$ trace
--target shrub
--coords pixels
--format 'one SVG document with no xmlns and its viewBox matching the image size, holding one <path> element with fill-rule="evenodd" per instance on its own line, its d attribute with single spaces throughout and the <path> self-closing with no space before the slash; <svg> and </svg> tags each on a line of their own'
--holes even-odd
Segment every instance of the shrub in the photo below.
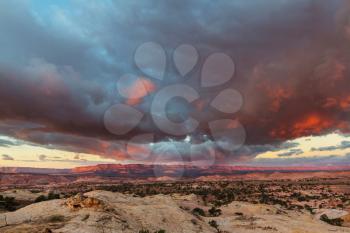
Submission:
<svg viewBox="0 0 350 233">
<path fill-rule="evenodd" d="M 41 195 L 35 199 L 36 204 L 38 202 L 46 201 L 48 200 L 59 199 L 60 197 L 60 195 L 58 194 L 56 194 L 52 192 L 50 192 L 47 197 L 45 195 Z"/>
<path fill-rule="evenodd" d="M 216 217 L 221 215 L 222 212 L 221 209 L 218 209 L 214 207 L 213 206 L 210 210 L 209 208 L 209 212 L 210 216 Z"/>
<path fill-rule="evenodd" d="M 20 205 L 16 202 L 14 197 L 3 197 L 1 194 L 0 196 L 0 209 L 4 209 L 8 211 L 12 211 L 16 210 L 16 206 Z"/>
<path fill-rule="evenodd" d="M 89 220 L 90 214 L 86 214 L 82 219 L 82 221 L 86 221 L 88 218 Z"/>
<path fill-rule="evenodd" d="M 340 218 L 333 219 L 329 219 L 327 215 L 325 214 L 324 214 L 320 216 L 320 220 L 321 220 L 331 225 L 338 226 L 342 226 L 342 225 L 344 221 L 345 220 L 343 220 Z"/>
<path fill-rule="evenodd" d="M 140 233 L 152 233 L 148 230 L 145 230 L 143 229 L 138 232 Z M 166 233 L 166 231 L 162 229 L 161 230 L 155 231 L 153 232 L 156 233 Z"/>
<path fill-rule="evenodd" d="M 196 219 L 191 219 L 191 223 L 194 225 L 197 225 L 198 223 Z"/>
<path fill-rule="evenodd" d="M 53 215 L 49 217 L 48 220 L 50 222 L 63 222 L 65 218 L 64 217 L 63 215 Z"/>
<path fill-rule="evenodd" d="M 30 190 L 30 192 L 36 194 L 36 193 L 40 193 L 42 191 L 38 190 Z"/>
<path fill-rule="evenodd" d="M 205 216 L 205 211 L 203 209 L 196 207 L 198 208 L 194 208 L 192 211 L 192 212 L 194 215 Z"/>
<path fill-rule="evenodd" d="M 310 214 L 314 214 L 313 208 L 310 206 L 306 204 L 304 206 L 306 210 L 310 212 Z"/>
<path fill-rule="evenodd" d="M 210 222 L 209 220 L 209 225 L 217 230 L 217 232 L 220 232 L 219 227 L 218 229 L 219 226 L 215 220 L 211 220 Z"/>
<path fill-rule="evenodd" d="M 36 204 L 38 202 L 46 201 L 47 200 L 46 196 L 42 195 L 41 195 L 39 196 L 35 199 Z"/>
<path fill-rule="evenodd" d="M 56 194 L 52 192 L 51 191 L 48 195 L 47 200 L 59 199 L 60 198 L 59 194 Z"/>
<path fill-rule="evenodd" d="M 140 233 L 150 233 L 150 231 L 149 230 L 145 230 L 143 229 L 138 232 Z"/>
</svg>

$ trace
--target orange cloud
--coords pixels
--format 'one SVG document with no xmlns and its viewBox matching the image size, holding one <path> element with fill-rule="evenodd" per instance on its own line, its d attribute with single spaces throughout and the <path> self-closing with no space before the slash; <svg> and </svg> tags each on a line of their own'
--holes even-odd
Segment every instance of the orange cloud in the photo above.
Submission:
<svg viewBox="0 0 350 233">
<path fill-rule="evenodd" d="M 350 109 L 350 96 L 348 96 L 344 98 L 342 99 L 341 99 L 339 104 L 341 109 L 345 111 L 349 111 Z"/>
<path fill-rule="evenodd" d="M 268 91 L 268 95 L 271 99 L 271 105 L 270 109 L 275 112 L 279 111 L 280 108 L 283 101 L 284 100 L 288 99 L 292 95 L 292 91 L 287 89 L 280 86 L 278 86 L 273 89 Z"/>
<path fill-rule="evenodd" d="M 292 134 L 296 137 L 304 136 L 305 135 L 315 133 L 319 133 L 326 129 L 330 128 L 334 123 L 332 120 L 318 114 L 311 114 L 300 121 L 295 123 L 292 128 Z"/>
<path fill-rule="evenodd" d="M 156 85 L 150 80 L 146 78 L 142 77 L 140 77 L 129 87 L 125 90 L 124 91 L 128 98 L 125 102 L 127 104 L 133 106 L 138 104 L 141 103 L 142 99 L 146 96 L 153 92 L 157 89 Z"/>
<path fill-rule="evenodd" d="M 130 98 L 134 98 L 134 96 L 143 97 L 156 90 L 156 87 L 154 83 L 150 80 L 143 77 L 141 77 L 135 81 L 127 90 L 128 96 Z"/>
<path fill-rule="evenodd" d="M 325 101 L 323 105 L 323 107 L 327 109 L 331 109 L 332 108 L 341 110 L 346 112 L 349 111 L 350 111 L 350 94 L 349 96 L 335 97 L 328 97 Z"/>
<path fill-rule="evenodd" d="M 284 100 L 287 100 L 293 95 L 294 91 L 291 85 L 287 83 L 281 84 L 282 83 L 277 83 L 270 80 L 261 80 L 261 76 L 256 76 L 259 78 L 255 78 L 255 82 L 257 82 L 258 83 L 254 89 L 255 92 L 258 89 L 264 93 L 269 100 L 270 103 L 269 110 L 274 112 L 278 112 L 280 109 Z"/>
<path fill-rule="evenodd" d="M 318 134 L 330 128 L 332 128 L 330 127 L 336 123 L 333 120 L 321 115 L 322 114 L 313 113 L 309 114 L 303 118 L 295 122 L 290 125 L 285 125 L 271 131 L 270 134 L 272 137 L 277 138 L 285 139 L 290 137 L 295 138 L 314 134 Z"/>
</svg>

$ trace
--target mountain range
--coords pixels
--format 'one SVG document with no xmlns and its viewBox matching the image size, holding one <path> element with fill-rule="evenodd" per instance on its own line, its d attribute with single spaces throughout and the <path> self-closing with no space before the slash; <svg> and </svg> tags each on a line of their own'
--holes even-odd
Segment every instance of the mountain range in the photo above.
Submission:
<svg viewBox="0 0 350 233">
<path fill-rule="evenodd" d="M 187 177 L 193 177 L 211 175 L 227 175 L 258 172 L 311 172 L 324 171 L 328 172 L 335 171 L 350 171 L 350 166 L 310 166 L 288 167 L 264 167 L 242 166 L 215 165 L 211 166 L 175 165 L 158 165 L 136 164 L 97 164 L 99 165 L 77 167 L 72 169 L 57 169 L 43 168 L 21 167 L 0 167 L 0 173 L 11 173 L 20 174 L 24 173 L 37 174 L 85 174 L 108 175 L 134 177 L 146 177 L 154 175 L 154 174 L 166 176 L 180 175 Z"/>
</svg>

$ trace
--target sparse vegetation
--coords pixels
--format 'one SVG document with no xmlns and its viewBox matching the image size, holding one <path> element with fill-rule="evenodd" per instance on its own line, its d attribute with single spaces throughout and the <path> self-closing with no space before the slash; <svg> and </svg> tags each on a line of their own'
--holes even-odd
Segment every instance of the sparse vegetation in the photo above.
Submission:
<svg viewBox="0 0 350 233">
<path fill-rule="evenodd" d="M 16 201 L 14 197 L 5 197 L 1 195 L 0 196 L 0 209 L 2 209 L 8 211 L 13 211 L 17 209 L 15 208 L 19 205 Z"/>
<path fill-rule="evenodd" d="M 312 214 L 321 212 L 333 214 L 332 209 L 341 209 L 345 212 L 350 208 L 349 195 L 349 186 L 346 182 L 340 189 L 333 185 L 335 181 L 313 179 L 308 181 L 248 181 L 244 182 L 236 181 L 186 181 L 132 184 L 128 183 L 110 185 L 86 184 L 74 186 L 69 185 L 70 189 L 64 189 L 68 186 L 56 187 L 55 191 L 64 197 L 77 192 L 82 193 L 75 198 L 83 197 L 81 201 L 90 196 L 98 199 L 103 196 L 105 203 L 101 208 L 91 208 L 91 205 L 79 205 L 79 209 L 89 208 L 88 212 L 82 211 L 65 215 L 63 211 L 47 212 L 36 219 L 42 219 L 38 222 L 47 226 L 63 226 L 74 221 L 81 226 L 88 225 L 96 228 L 96 232 L 108 232 L 112 229 L 129 229 L 133 232 L 144 233 L 166 233 L 161 228 L 169 229 L 176 222 L 176 228 L 181 229 L 185 232 L 206 231 L 210 230 L 214 232 L 223 233 L 225 229 L 233 229 L 237 228 L 237 232 L 244 228 L 249 230 L 278 232 L 282 229 L 274 221 L 274 217 L 283 220 L 282 227 L 289 227 L 289 220 L 293 216 L 297 217 L 290 227 L 295 229 L 300 226 L 297 221 L 305 224 L 305 229 L 309 229 L 312 224 L 321 228 L 318 232 L 326 232 L 335 227 L 324 224 L 309 216 L 308 211 Z M 137 210 L 131 210 L 133 218 L 124 215 L 127 204 L 118 211 L 119 207 L 114 198 L 123 202 L 122 199 L 130 201 L 134 204 L 146 204 L 147 212 L 147 220 L 143 220 L 143 211 Z M 149 223 L 152 228 L 140 230 L 134 228 L 140 226 L 135 222 L 151 220 L 149 216 L 157 218 L 159 213 L 157 207 L 165 211 L 159 221 Z M 331 219 L 327 215 L 323 215 L 320 220 L 335 226 L 347 226 L 348 222 L 347 218 L 341 219 Z M 36 195 L 21 191 L 17 188 L 17 193 L 13 195 L 12 190 L 3 192 L 11 196 L 28 195 L 33 203 L 33 197 L 40 195 L 44 190 L 39 187 L 32 187 L 28 190 L 41 189 L 40 193 Z M 37 201 L 43 201 L 60 197 L 53 192 L 39 196 Z M 112 189 L 122 191 L 125 195 L 111 193 L 107 195 L 98 194 L 100 189 Z M 43 203 L 37 206 L 47 206 L 51 204 L 60 208 L 62 202 L 53 202 L 51 203 Z M 76 203 L 65 201 L 63 203 L 73 210 Z M 84 197 L 83 193 L 85 188 L 90 191 L 91 189 L 96 190 Z M 96 220 L 94 210 L 101 214 L 101 218 Z M 184 222 L 182 217 L 172 218 L 183 214 L 186 218 L 186 224 L 181 224 Z M 134 197 L 141 193 L 147 198 L 142 199 Z M 267 205 L 258 205 L 258 208 L 249 203 L 257 204 L 262 203 Z M 302 222 L 308 217 L 312 222 Z M 148 197 L 155 194 L 165 194 L 160 196 Z M 223 204 L 229 201 L 236 201 L 231 204 Z M 329 210 L 318 210 L 319 206 Z M 333 187 L 336 191 L 329 192 Z M 156 209 L 151 205 L 157 205 Z"/>
<path fill-rule="evenodd" d="M 99 186 L 100 189 L 116 192 L 127 193 L 132 193 L 141 197 L 160 194 L 168 195 L 174 193 L 180 193 L 186 195 L 191 194 L 195 194 L 201 197 L 205 205 L 211 205 L 217 208 L 224 206 L 234 201 L 238 201 L 249 202 L 254 204 L 258 203 L 272 205 L 278 205 L 286 209 L 293 210 L 300 210 L 305 209 L 312 213 L 315 208 L 339 208 L 344 209 L 350 205 L 346 200 L 349 200 L 349 193 L 332 192 L 328 184 L 337 185 L 337 184 L 344 185 L 342 180 L 336 181 L 333 179 L 316 179 L 306 179 L 298 181 L 285 180 L 267 181 L 230 181 L 176 182 L 152 183 L 142 184 L 124 183 L 119 185 Z M 202 215 L 202 212 L 196 212 L 192 212 L 197 215 Z M 212 215 L 219 214 L 214 211 Z"/>
<path fill-rule="evenodd" d="M 139 231 L 139 233 L 151 233 L 151 231 L 142 229 L 142 230 Z M 166 233 L 166 231 L 162 229 L 160 230 L 152 232 L 154 233 Z"/>
<path fill-rule="evenodd" d="M 207 223 L 209 223 L 209 225 L 217 230 L 217 232 L 220 232 L 219 227 L 219 226 L 215 220 L 211 220 Z"/>
<path fill-rule="evenodd" d="M 205 216 L 205 211 L 203 209 L 196 207 L 198 208 L 195 208 L 192 210 L 192 214 L 200 216 Z"/>
<path fill-rule="evenodd" d="M 133 197 L 137 196 L 142 197 L 146 197 L 160 194 L 165 195 L 179 194 L 181 195 L 173 195 L 177 197 L 181 196 L 178 207 L 183 214 L 191 214 L 188 219 L 190 228 L 201 229 L 210 217 L 210 226 L 218 232 L 223 232 L 226 228 L 227 223 L 222 221 L 221 215 L 224 213 L 231 213 L 226 216 L 236 222 L 254 222 L 256 218 L 248 212 L 246 213 L 244 208 L 235 207 L 237 203 L 229 204 L 233 201 L 238 202 L 257 204 L 262 203 L 270 206 L 263 210 L 269 215 L 275 215 L 281 218 L 288 216 L 289 210 L 299 212 L 300 216 L 308 212 L 311 214 L 319 213 L 321 209 L 340 209 L 346 212 L 350 207 L 350 184 L 348 178 L 331 179 L 311 178 L 313 179 L 293 180 L 278 180 L 256 181 L 252 180 L 244 181 L 232 181 L 228 180 L 218 181 L 194 181 L 188 180 L 184 181 L 164 182 L 101 184 L 92 183 L 72 184 L 63 184 L 56 187 L 50 187 L 50 190 L 56 190 L 45 195 L 40 195 L 46 189 L 39 186 L 27 187 L 28 190 L 40 190 L 39 197 L 34 201 L 38 202 L 63 197 L 69 197 L 78 193 L 84 193 L 93 190 L 105 190 L 122 193 Z M 337 219 L 329 219 L 328 216 L 322 216 L 321 220 L 329 224 L 336 226 L 347 226 L 347 220 Z M 277 231 L 274 225 L 269 222 L 272 225 L 259 226 L 255 229 L 261 229 L 271 231 Z M 19 200 L 7 199 L 6 203 L 6 208 L 11 209 L 10 206 L 14 206 L 13 210 L 18 207 L 13 203 Z M 141 233 L 164 233 L 164 230 L 146 230 L 134 231 Z M 90 216 L 83 214 L 78 218 L 84 223 L 87 223 Z M 4 197 L 0 197 L 0 208 L 5 210 Z M 7 191 L 11 196 L 22 195 L 17 186 L 17 194 L 13 194 L 11 190 Z M 69 221 L 68 219 L 54 217 L 51 221 Z M 21 201 L 19 207 L 33 203 L 33 198 L 31 201 L 26 203 Z M 107 232 L 106 227 L 103 222 L 100 222 L 101 227 Z M 193 198 L 197 202 L 191 202 Z M 229 212 L 227 208 L 234 210 Z M 46 216 L 42 218 L 47 220 Z M 34 197 L 31 193 L 29 196 Z"/>
<path fill-rule="evenodd" d="M 176 193 L 185 195 L 194 194 L 201 198 L 205 206 L 213 206 L 218 209 L 229 204 L 233 201 L 241 201 L 256 204 L 278 205 L 287 210 L 295 210 L 300 211 L 304 209 L 313 214 L 315 209 L 340 209 L 347 210 L 350 206 L 350 193 L 345 190 L 349 190 L 349 182 L 345 179 L 341 178 L 337 179 L 317 178 L 312 179 L 292 180 L 249 181 L 192 181 L 140 183 L 98 184 L 65 184 L 56 188 L 62 194 L 51 192 L 47 195 L 40 195 L 34 202 L 45 201 L 62 197 L 66 198 L 78 193 L 82 193 L 97 189 L 135 195 L 141 197 L 160 194 L 167 195 Z M 198 216 L 210 216 L 214 217 L 221 214 L 213 210 L 208 211 L 193 210 L 192 213 Z M 27 188 L 30 190 L 40 191 L 43 192 L 44 188 L 36 186 Z M 331 186 L 336 187 L 345 187 L 344 192 L 340 191 L 333 191 Z M 19 203 L 21 207 L 32 203 Z M 182 206 L 183 210 L 188 211 L 188 207 Z"/>
<path fill-rule="evenodd" d="M 241 212 L 235 212 L 235 215 L 238 216 L 242 216 L 245 215 Z"/>
<path fill-rule="evenodd" d="M 338 226 L 342 226 L 343 222 L 343 220 L 339 218 L 331 219 L 330 220 L 326 214 L 324 214 L 320 217 L 320 221 L 321 220 L 331 225 Z"/>
<path fill-rule="evenodd" d="M 60 197 L 60 195 L 52 192 L 51 192 L 47 195 L 49 196 L 41 195 L 35 199 L 36 204 L 38 202 L 39 202 L 51 200 L 55 199 L 59 199 Z"/>
<path fill-rule="evenodd" d="M 47 220 L 49 222 L 55 223 L 56 222 L 63 222 L 65 219 L 66 218 L 62 215 L 54 215 L 50 216 Z"/>
<path fill-rule="evenodd" d="M 36 194 L 36 193 L 40 193 L 42 191 L 39 190 L 34 189 L 30 190 L 30 192 Z"/>
<path fill-rule="evenodd" d="M 82 221 L 87 221 L 85 220 L 89 219 L 90 215 L 88 214 L 86 214 L 82 219 Z"/>
<path fill-rule="evenodd" d="M 310 214 L 314 214 L 314 211 L 312 207 L 306 204 L 305 203 L 304 207 L 306 210 L 310 212 Z"/>
<path fill-rule="evenodd" d="M 39 196 L 35 199 L 36 204 L 37 203 L 39 202 L 46 201 L 47 200 L 46 196 L 42 195 L 41 195 Z"/>
<path fill-rule="evenodd" d="M 209 211 L 208 211 L 210 216 L 215 217 L 220 216 L 222 213 L 221 209 L 217 209 L 216 207 L 211 207 L 213 208 L 209 209 Z"/>
</svg>

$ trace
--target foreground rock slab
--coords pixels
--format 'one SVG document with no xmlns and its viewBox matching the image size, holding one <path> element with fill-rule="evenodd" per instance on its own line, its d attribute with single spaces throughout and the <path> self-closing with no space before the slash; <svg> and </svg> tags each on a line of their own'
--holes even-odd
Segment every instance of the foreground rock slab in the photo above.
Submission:
<svg viewBox="0 0 350 233">
<path fill-rule="evenodd" d="M 199 232 L 210 233 L 219 232 L 252 233 L 268 232 L 283 233 L 325 233 L 329 232 L 350 233 L 350 228 L 331 226 L 319 220 L 314 216 L 305 212 L 287 211 L 275 206 L 234 202 L 226 206 L 220 207 L 222 214 L 217 217 L 205 217 L 193 215 L 190 210 L 197 207 L 207 211 L 210 207 L 204 205 L 201 200 L 194 195 L 183 196 L 177 195 L 158 195 L 141 198 L 123 194 L 104 191 L 94 191 L 66 199 L 49 201 L 33 204 L 13 212 L 0 214 L 0 233 L 51 233 L 117 233 L 121 232 L 132 233 L 137 233 L 142 229 L 152 232 L 162 229 L 169 233 L 195 233 Z M 217 229 L 213 228 L 209 223 L 213 219 L 218 225 Z"/>
</svg>

